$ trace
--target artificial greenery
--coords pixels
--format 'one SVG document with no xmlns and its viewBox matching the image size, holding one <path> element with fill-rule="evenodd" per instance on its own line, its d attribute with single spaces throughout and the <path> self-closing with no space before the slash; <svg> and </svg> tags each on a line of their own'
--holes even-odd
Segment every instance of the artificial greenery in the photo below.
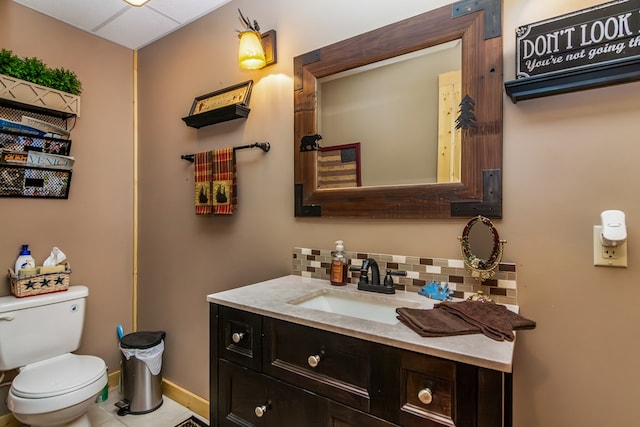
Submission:
<svg viewBox="0 0 640 427">
<path fill-rule="evenodd" d="M 39 59 L 35 57 L 31 58 L 21 58 L 13 54 L 11 50 L 2 49 L 0 52 L 0 74 L 16 78 L 64 92 L 79 96 L 83 87 L 74 72 L 61 68 L 52 69 L 47 66 Z"/>
</svg>

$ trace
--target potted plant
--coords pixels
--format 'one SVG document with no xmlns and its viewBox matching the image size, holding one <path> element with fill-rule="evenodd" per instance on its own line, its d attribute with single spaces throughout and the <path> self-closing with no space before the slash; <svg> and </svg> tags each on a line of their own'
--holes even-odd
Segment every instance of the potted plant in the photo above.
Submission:
<svg viewBox="0 0 640 427">
<path fill-rule="evenodd" d="M 70 115 L 79 115 L 80 101 L 79 96 L 82 90 L 82 85 L 75 73 L 63 68 L 52 69 L 46 65 L 38 58 L 20 58 L 9 50 L 3 49 L 0 52 L 0 98 L 21 104 L 57 111 Z"/>
</svg>

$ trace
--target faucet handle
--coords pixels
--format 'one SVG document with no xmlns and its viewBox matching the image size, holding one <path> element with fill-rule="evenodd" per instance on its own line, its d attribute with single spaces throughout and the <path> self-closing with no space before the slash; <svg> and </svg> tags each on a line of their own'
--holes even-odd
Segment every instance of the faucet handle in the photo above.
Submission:
<svg viewBox="0 0 640 427">
<path fill-rule="evenodd" d="M 360 272 L 360 278 L 358 283 L 361 284 L 368 284 L 368 278 L 367 271 L 361 267 L 357 266 L 350 266 L 349 270 L 353 272 Z"/>
<path fill-rule="evenodd" d="M 405 271 L 393 271 L 389 269 L 386 270 L 386 275 L 384 281 L 384 286 L 392 287 L 395 285 L 391 276 L 393 275 L 398 276 L 407 276 L 407 272 Z"/>
</svg>

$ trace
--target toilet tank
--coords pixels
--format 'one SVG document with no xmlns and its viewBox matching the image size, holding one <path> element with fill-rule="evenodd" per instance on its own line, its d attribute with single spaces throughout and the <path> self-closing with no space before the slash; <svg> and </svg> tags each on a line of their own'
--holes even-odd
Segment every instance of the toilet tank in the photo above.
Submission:
<svg viewBox="0 0 640 427">
<path fill-rule="evenodd" d="M 74 351 L 79 347 L 83 328 L 86 300 L 88 289 L 84 286 L 71 286 L 66 291 L 19 298 L 12 296 L 0 297 L 0 371 L 14 369 L 35 362 Z"/>
</svg>

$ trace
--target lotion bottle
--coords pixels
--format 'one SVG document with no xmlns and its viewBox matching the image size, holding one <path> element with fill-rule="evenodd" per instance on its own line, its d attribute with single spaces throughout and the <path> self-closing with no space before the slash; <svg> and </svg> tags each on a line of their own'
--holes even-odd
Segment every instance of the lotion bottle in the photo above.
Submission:
<svg viewBox="0 0 640 427">
<path fill-rule="evenodd" d="M 336 246 L 336 250 L 333 256 L 331 266 L 330 281 L 332 285 L 338 286 L 342 286 L 347 284 L 347 260 L 344 255 L 344 250 L 343 241 L 339 240 L 335 242 Z"/>
<path fill-rule="evenodd" d="M 19 271 L 26 268 L 35 268 L 35 262 L 31 255 L 29 248 L 28 250 L 28 245 L 24 244 L 15 264 L 15 269 L 14 271 L 17 277 L 19 275 Z"/>
</svg>

